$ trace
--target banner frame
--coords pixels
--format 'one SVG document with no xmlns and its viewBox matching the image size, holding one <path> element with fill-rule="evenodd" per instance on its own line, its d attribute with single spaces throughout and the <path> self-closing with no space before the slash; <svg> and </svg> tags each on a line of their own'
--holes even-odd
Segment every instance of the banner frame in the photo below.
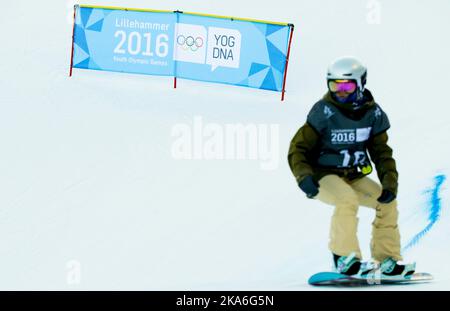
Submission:
<svg viewBox="0 0 450 311">
<path fill-rule="evenodd" d="M 200 16 L 207 17 L 240 21 L 252 22 L 268 24 L 284 26 L 288 26 L 292 24 L 287 23 L 279 22 L 248 18 L 243 18 L 231 16 L 225 16 L 213 14 L 200 13 L 194 12 L 187 12 L 176 10 L 177 11 L 163 10 L 148 9 L 134 8 L 121 7 L 109 6 L 85 5 L 79 5 L 80 8 L 104 9 L 113 10 L 132 11 L 141 12 L 164 13 L 179 13 L 183 14 Z"/>
<path fill-rule="evenodd" d="M 137 8 L 130 8 L 122 7 L 108 6 L 88 5 L 79 5 L 80 8 L 84 8 L 101 9 L 114 10 L 129 11 L 142 12 L 161 13 L 174 13 L 174 11 L 166 10 L 145 9 Z"/>
<path fill-rule="evenodd" d="M 156 13 L 172 13 L 177 15 L 177 24 L 179 21 L 179 14 L 183 14 L 197 16 L 221 19 L 225 19 L 233 21 L 238 21 L 259 23 L 289 27 L 290 32 L 289 36 L 288 47 L 286 58 L 284 74 L 281 93 L 281 101 L 284 101 L 285 98 L 287 74 L 294 28 L 294 24 L 290 23 L 277 22 L 258 19 L 234 17 L 232 16 L 224 16 L 220 15 L 191 12 L 163 10 L 133 8 L 110 6 L 86 5 L 75 4 L 74 7 L 73 21 L 72 38 L 72 43 L 69 78 L 72 77 L 75 39 L 76 15 L 77 9 L 83 8 L 100 9 L 113 10 Z M 174 73 L 173 88 L 177 89 L 177 62 L 174 60 Z M 207 82 L 207 81 L 198 80 L 198 81 Z M 220 83 L 224 85 L 229 83 Z M 215 82 L 209 81 L 212 83 L 217 83 Z"/>
<path fill-rule="evenodd" d="M 214 18 L 223 19 L 228 19 L 232 21 L 243 21 L 248 22 L 261 23 L 273 25 L 285 26 L 289 26 L 291 24 L 287 23 L 270 21 L 248 18 L 243 18 L 230 16 L 226 16 L 211 14 L 200 13 L 192 12 L 179 12 L 184 14 L 197 16 Z"/>
<path fill-rule="evenodd" d="M 289 61 L 290 56 L 291 46 L 293 36 L 294 28 L 294 24 L 289 24 L 290 29 L 290 33 L 288 47 L 286 58 L 286 61 L 284 75 L 282 89 L 281 101 L 284 101 L 285 97 L 286 87 L 287 74 Z"/>
<path fill-rule="evenodd" d="M 72 38 L 71 56 L 70 64 L 70 68 L 69 77 L 72 77 L 73 69 L 73 64 L 74 50 L 75 34 L 76 16 L 76 12 L 79 5 L 74 5 L 73 21 Z"/>
</svg>

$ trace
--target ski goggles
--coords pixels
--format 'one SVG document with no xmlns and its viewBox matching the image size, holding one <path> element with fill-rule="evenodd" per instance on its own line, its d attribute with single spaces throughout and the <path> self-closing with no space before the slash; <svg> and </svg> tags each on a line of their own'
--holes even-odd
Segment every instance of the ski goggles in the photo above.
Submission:
<svg viewBox="0 0 450 311">
<path fill-rule="evenodd" d="M 334 93 L 337 92 L 345 92 L 349 94 L 353 93 L 356 90 L 357 86 L 356 82 L 352 80 L 329 80 L 328 83 L 329 90 Z"/>
</svg>

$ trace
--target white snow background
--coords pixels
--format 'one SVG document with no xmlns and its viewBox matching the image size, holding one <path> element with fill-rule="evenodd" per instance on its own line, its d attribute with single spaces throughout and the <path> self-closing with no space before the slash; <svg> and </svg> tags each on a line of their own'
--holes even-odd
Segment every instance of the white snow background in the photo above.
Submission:
<svg viewBox="0 0 450 311">
<path fill-rule="evenodd" d="M 331 256 L 327 248 L 329 223 L 333 208 L 307 198 L 297 187 L 286 160 L 290 140 L 303 123 L 310 108 L 326 91 L 325 75 L 327 65 L 338 56 L 355 55 L 368 66 L 368 87 L 388 115 L 392 125 L 389 134 L 400 174 L 399 203 L 402 239 L 405 244 L 426 225 L 429 207 L 425 191 L 433 187 L 434 176 L 449 173 L 450 102 L 448 98 L 450 63 L 450 2 L 444 0 L 422 1 L 353 0 L 205 1 L 115 0 L 82 2 L 88 4 L 189 11 L 295 23 L 285 102 L 281 103 L 279 93 L 223 85 L 180 80 L 175 91 L 170 78 L 76 70 L 72 78 L 68 77 L 72 30 L 73 1 L 34 1 L 16 0 L 2 3 L 0 21 L 0 290 L 316 290 L 305 283 L 311 274 L 331 267 Z M 200 117 L 204 126 L 211 124 L 224 128 L 228 124 L 279 126 L 274 139 L 275 166 L 272 170 L 262 169 L 263 160 L 178 160 L 173 157 L 174 129 L 179 123 L 192 127 Z M 407 286 L 371 287 L 363 290 L 450 290 L 450 222 L 448 180 L 440 192 L 442 208 L 441 218 L 418 244 L 405 253 L 405 261 L 417 261 L 417 270 L 432 273 L 436 280 L 428 284 Z M 361 207 L 359 233 L 366 260 L 370 256 L 368 248 L 373 211 Z"/>
</svg>

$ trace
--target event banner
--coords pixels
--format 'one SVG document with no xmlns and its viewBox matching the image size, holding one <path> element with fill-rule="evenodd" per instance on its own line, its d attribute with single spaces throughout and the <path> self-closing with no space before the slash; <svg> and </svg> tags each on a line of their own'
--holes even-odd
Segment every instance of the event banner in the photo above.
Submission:
<svg viewBox="0 0 450 311">
<path fill-rule="evenodd" d="M 288 24 L 180 12 L 114 8 L 87 6 L 76 6 L 72 62 L 73 68 L 168 76 L 180 78 L 228 84 L 277 91 L 283 91 L 292 26 Z"/>
</svg>

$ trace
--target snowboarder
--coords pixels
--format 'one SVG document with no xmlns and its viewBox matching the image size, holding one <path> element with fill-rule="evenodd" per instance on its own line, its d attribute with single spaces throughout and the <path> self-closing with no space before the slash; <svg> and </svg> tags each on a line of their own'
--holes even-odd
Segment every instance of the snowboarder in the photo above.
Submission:
<svg viewBox="0 0 450 311">
<path fill-rule="evenodd" d="M 372 258 L 379 262 L 379 269 L 384 276 L 406 276 L 414 273 L 415 264 L 402 265 L 397 262 L 402 260 L 401 252 L 397 204 L 398 173 L 392 150 L 387 143 L 390 125 L 387 115 L 375 101 L 370 91 L 365 88 L 367 74 L 367 70 L 356 58 L 346 57 L 337 60 L 329 66 L 327 76 L 328 93 L 314 105 L 308 114 L 306 123 L 299 129 L 291 142 L 288 157 L 289 164 L 299 186 L 308 197 L 335 206 L 331 222 L 329 248 L 333 255 L 335 269 L 341 273 L 351 275 L 363 273 L 362 257 L 357 236 L 358 219 L 357 214 L 360 205 L 375 209 L 376 215 L 372 228 L 371 252 Z M 373 171 L 370 159 L 374 163 L 381 186 L 367 176 Z"/>
</svg>

